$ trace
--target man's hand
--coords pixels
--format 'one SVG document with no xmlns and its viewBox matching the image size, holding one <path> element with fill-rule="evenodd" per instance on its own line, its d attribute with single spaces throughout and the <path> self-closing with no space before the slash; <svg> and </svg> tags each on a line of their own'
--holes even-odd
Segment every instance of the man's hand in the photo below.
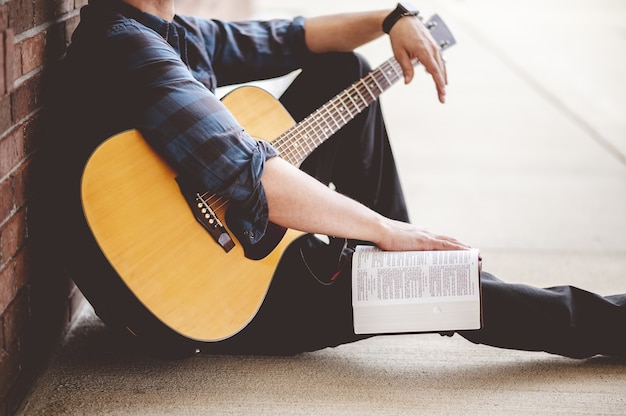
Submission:
<svg viewBox="0 0 626 416">
<path fill-rule="evenodd" d="M 444 60 L 439 46 L 433 38 L 429 31 L 417 17 L 407 16 L 402 18 L 394 25 L 389 34 L 393 52 L 403 71 L 405 83 L 408 84 L 413 79 L 414 73 L 413 61 L 417 59 L 432 76 L 437 89 L 439 100 L 441 103 L 445 103 L 445 88 L 447 84 L 447 74 Z"/>
<path fill-rule="evenodd" d="M 408 223 L 393 220 L 385 219 L 385 232 L 378 234 L 379 239 L 375 242 L 379 248 L 389 251 L 412 250 L 423 250 L 427 251 L 434 250 L 464 250 L 472 247 L 454 238 L 432 232 L 424 227 Z"/>
</svg>

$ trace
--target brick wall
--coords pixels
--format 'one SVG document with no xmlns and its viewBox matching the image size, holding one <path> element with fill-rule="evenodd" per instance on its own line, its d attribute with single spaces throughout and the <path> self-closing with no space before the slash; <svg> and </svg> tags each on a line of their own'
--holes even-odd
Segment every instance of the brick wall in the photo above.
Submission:
<svg viewBox="0 0 626 416">
<path fill-rule="evenodd" d="M 45 211 L 45 205 L 54 201 L 44 201 L 37 176 L 46 172 L 38 172 L 37 153 L 46 139 L 44 101 L 47 71 L 63 54 L 71 34 L 79 20 L 79 10 L 88 0 L 0 0 L 0 416 L 12 414 L 25 397 L 37 376 L 44 368 L 83 300 L 82 296 L 60 266 L 48 254 L 42 234 L 33 219 Z M 202 14 L 218 17 L 239 18 L 249 16 L 252 0 L 180 0 L 179 12 Z"/>
<path fill-rule="evenodd" d="M 29 225 L 36 204 L 40 204 L 35 176 L 38 148 L 45 138 L 42 85 L 48 64 L 58 59 L 64 51 L 70 33 L 78 22 L 77 9 L 87 0 L 0 0 L 0 415 L 11 414 L 21 401 L 37 375 L 45 365 L 49 356 L 68 324 L 81 298 L 60 267 L 54 265 L 42 253 L 38 233 Z"/>
</svg>

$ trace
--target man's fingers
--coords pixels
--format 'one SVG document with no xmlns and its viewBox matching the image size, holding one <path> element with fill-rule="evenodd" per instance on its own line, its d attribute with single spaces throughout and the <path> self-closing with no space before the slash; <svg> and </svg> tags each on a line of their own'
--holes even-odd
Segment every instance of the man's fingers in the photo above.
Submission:
<svg viewBox="0 0 626 416">
<path fill-rule="evenodd" d="M 439 51 L 434 51 L 429 60 L 427 61 L 422 61 L 426 69 L 431 75 L 435 84 L 438 94 L 440 102 L 445 102 L 446 89 L 447 81 L 447 75 L 444 61 Z"/>
<path fill-rule="evenodd" d="M 409 84 L 412 80 L 414 76 L 414 63 L 406 54 L 401 57 L 397 58 L 397 60 L 400 65 L 401 69 L 403 73 L 404 81 L 405 84 Z"/>
</svg>

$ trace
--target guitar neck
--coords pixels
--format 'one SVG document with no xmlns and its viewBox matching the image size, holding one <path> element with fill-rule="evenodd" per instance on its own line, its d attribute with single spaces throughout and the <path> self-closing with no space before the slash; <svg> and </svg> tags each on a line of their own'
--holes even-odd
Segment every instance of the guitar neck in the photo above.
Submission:
<svg viewBox="0 0 626 416">
<path fill-rule="evenodd" d="M 321 107 L 273 141 L 273 145 L 279 150 L 283 158 L 297 167 L 310 153 L 370 105 L 386 90 L 403 77 L 402 69 L 396 59 L 392 57 L 364 77 L 347 88 Z"/>
<path fill-rule="evenodd" d="M 302 162 L 311 152 L 344 126 L 379 97 L 379 95 L 404 76 L 403 75 L 400 65 L 393 56 L 363 78 L 353 84 L 310 115 L 275 139 L 272 143 L 280 152 L 282 157 L 294 165 L 299 166 Z M 433 37 L 442 50 L 449 48 L 457 42 L 445 23 L 438 15 L 434 15 L 425 24 Z M 418 64 L 417 59 L 414 64 Z"/>
</svg>

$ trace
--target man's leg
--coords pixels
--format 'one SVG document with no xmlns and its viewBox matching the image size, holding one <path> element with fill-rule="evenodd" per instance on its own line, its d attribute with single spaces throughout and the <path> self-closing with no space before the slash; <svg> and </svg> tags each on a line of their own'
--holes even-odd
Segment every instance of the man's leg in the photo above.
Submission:
<svg viewBox="0 0 626 416">
<path fill-rule="evenodd" d="M 408 221 L 408 214 L 379 102 L 375 101 L 311 154 L 302 164 L 301 169 L 327 184 L 332 182 L 340 193 L 344 194 L 391 218 Z M 339 93 L 369 73 L 371 69 L 367 62 L 358 55 L 350 53 L 330 53 L 317 56 L 307 65 L 281 98 L 281 102 L 298 122 L 313 112 Z"/>
<path fill-rule="evenodd" d="M 481 330 L 460 332 L 462 336 L 475 343 L 520 350 L 543 351 L 575 358 L 584 358 L 599 354 L 626 356 L 626 294 L 605 297 L 570 286 L 564 286 L 542 289 L 520 284 L 509 284 L 501 281 L 488 273 L 482 273 L 483 309 L 484 326 Z"/>
</svg>

